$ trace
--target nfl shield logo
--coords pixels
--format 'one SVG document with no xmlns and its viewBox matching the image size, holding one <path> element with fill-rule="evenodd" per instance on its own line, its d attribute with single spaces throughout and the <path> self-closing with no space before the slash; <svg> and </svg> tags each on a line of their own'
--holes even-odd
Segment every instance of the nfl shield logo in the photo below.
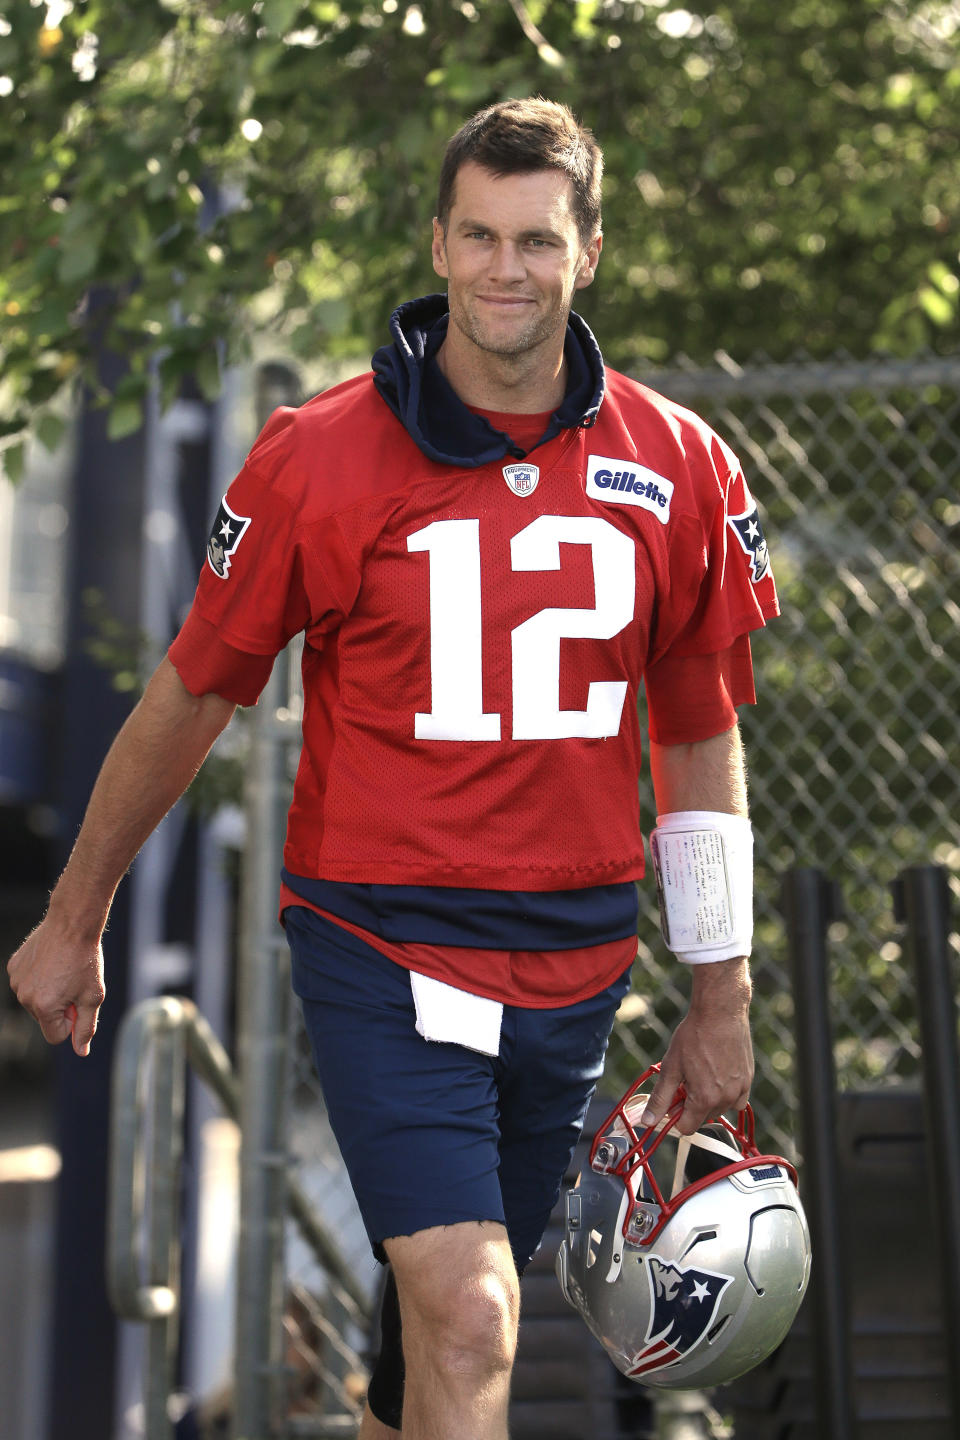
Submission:
<svg viewBox="0 0 960 1440">
<path fill-rule="evenodd" d="M 529 496 L 536 488 L 539 481 L 539 467 L 535 465 L 524 462 L 510 465 L 503 467 L 503 474 L 507 484 L 513 493 L 520 497 Z"/>
</svg>

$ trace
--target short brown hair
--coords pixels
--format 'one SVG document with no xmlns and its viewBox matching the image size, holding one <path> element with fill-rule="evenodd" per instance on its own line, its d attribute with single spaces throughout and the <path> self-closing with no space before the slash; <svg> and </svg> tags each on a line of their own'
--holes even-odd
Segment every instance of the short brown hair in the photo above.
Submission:
<svg viewBox="0 0 960 1440">
<path fill-rule="evenodd" d="M 580 124 L 567 106 L 540 97 L 500 102 L 475 114 L 448 142 L 441 168 L 436 212 L 445 234 L 454 200 L 456 176 L 463 163 L 474 162 L 499 177 L 553 168 L 565 173 L 572 182 L 574 214 L 581 243 L 588 244 L 600 230 L 603 155 L 591 131 Z"/>
</svg>

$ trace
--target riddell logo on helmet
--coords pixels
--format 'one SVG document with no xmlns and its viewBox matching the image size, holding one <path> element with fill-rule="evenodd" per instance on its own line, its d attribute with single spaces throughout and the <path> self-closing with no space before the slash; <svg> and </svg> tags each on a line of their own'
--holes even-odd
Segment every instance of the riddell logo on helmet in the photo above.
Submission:
<svg viewBox="0 0 960 1440">
<path fill-rule="evenodd" d="M 750 1167 L 749 1174 L 753 1179 L 758 1181 L 774 1179 L 782 1179 L 783 1175 L 779 1166 L 775 1165 Z"/>
<path fill-rule="evenodd" d="M 586 492 L 589 497 L 609 503 L 627 504 L 641 507 L 651 512 L 665 525 L 668 520 L 674 485 L 669 479 L 634 461 L 591 455 L 588 461 Z"/>
</svg>

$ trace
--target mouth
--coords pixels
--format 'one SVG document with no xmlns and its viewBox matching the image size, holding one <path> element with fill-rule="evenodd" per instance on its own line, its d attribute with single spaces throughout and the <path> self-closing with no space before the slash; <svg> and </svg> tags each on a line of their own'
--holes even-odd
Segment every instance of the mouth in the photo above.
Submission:
<svg viewBox="0 0 960 1440">
<path fill-rule="evenodd" d="M 536 303 L 529 297 L 483 296 L 476 297 L 480 303 L 502 310 L 518 310 Z"/>
</svg>

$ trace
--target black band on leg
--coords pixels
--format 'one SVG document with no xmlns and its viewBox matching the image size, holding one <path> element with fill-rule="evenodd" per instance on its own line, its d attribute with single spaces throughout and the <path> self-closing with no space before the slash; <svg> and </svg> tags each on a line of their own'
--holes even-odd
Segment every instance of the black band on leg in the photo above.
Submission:
<svg viewBox="0 0 960 1440">
<path fill-rule="evenodd" d="M 374 1417 L 383 1424 L 398 1431 L 402 1429 L 402 1418 L 405 1372 L 402 1347 L 402 1332 L 398 1293 L 392 1267 L 388 1267 L 382 1300 L 380 1328 L 380 1351 L 371 1376 L 367 1394 L 367 1402 Z"/>
</svg>

